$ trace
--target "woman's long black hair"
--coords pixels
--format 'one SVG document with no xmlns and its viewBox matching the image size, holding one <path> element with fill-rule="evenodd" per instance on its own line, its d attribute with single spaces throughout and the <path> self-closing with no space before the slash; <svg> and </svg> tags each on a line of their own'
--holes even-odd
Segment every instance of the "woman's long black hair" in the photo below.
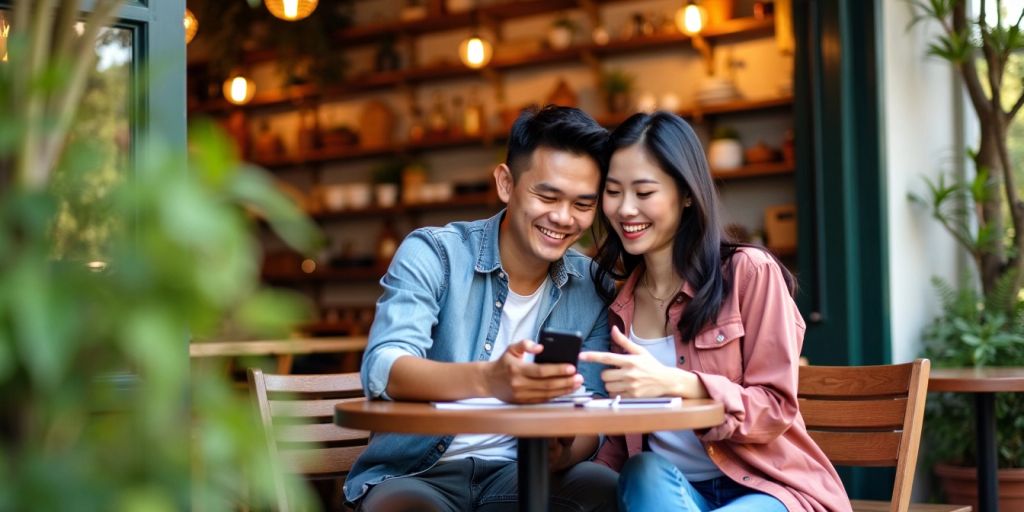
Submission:
<svg viewBox="0 0 1024 512">
<path fill-rule="evenodd" d="M 733 242 L 725 235 L 720 222 L 717 193 L 700 140 L 687 122 L 673 113 L 658 112 L 651 114 L 634 114 L 611 133 L 602 164 L 602 193 L 605 187 L 612 155 L 618 150 L 639 144 L 676 183 L 680 200 L 691 199 L 691 205 L 684 209 L 673 243 L 672 259 L 674 271 L 695 289 L 695 296 L 685 307 L 678 325 L 684 342 L 691 340 L 710 323 L 714 322 L 728 293 L 732 276 L 723 271 L 723 263 L 733 256 L 737 248 L 750 245 Z M 642 256 L 627 253 L 610 222 L 599 207 L 599 219 L 605 235 L 595 258 L 594 280 L 599 294 L 609 303 L 615 298 L 613 292 L 600 286 L 609 277 L 620 280 L 629 276 L 643 261 Z M 791 273 L 779 264 L 790 293 L 795 292 L 795 281 Z"/>
</svg>

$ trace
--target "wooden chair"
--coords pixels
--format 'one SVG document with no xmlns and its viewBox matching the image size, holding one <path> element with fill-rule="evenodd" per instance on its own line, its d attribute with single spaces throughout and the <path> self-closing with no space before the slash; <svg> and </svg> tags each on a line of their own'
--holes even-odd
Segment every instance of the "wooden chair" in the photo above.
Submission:
<svg viewBox="0 0 1024 512">
<path fill-rule="evenodd" d="M 798 392 L 801 412 L 811 436 L 835 466 L 897 467 L 891 502 L 852 500 L 854 511 L 875 512 L 971 512 L 971 506 L 924 504 L 911 504 L 910 500 L 921 435 L 930 363 L 927 359 L 918 359 L 911 363 L 890 365 L 834 367 L 824 366 L 804 366 L 800 368 Z"/>
<path fill-rule="evenodd" d="M 341 484 L 357 457 L 361 454 L 369 439 L 369 432 L 341 428 L 333 424 L 334 405 L 340 401 L 364 400 L 358 373 L 311 375 L 280 375 L 264 374 L 260 369 L 250 369 L 248 373 L 250 389 L 266 433 L 268 449 L 275 457 L 284 462 L 286 471 L 301 474 L 312 479 L 333 479 L 334 487 L 331 498 L 339 501 L 332 504 L 332 510 L 341 509 Z M 279 512 L 288 512 L 290 508 L 283 481 L 276 481 Z"/>
</svg>

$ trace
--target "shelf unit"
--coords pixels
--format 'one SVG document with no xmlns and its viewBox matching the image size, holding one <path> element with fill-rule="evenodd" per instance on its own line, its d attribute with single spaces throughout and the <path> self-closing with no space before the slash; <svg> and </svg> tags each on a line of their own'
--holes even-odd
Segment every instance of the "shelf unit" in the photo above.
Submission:
<svg viewBox="0 0 1024 512">
<path fill-rule="evenodd" d="M 496 93 L 504 89 L 506 71 L 537 70 L 564 64 L 589 66 L 596 80 L 604 59 L 644 52 L 668 55 L 667 49 L 689 49 L 694 39 L 681 33 L 659 33 L 653 35 L 611 40 L 607 45 L 584 43 L 560 50 L 549 49 L 510 57 L 496 56 L 484 70 L 472 70 L 455 61 L 411 67 L 396 71 L 362 73 L 333 86 L 298 85 L 258 93 L 247 106 L 235 106 L 220 98 L 203 102 L 189 101 L 190 113 L 239 118 L 244 126 L 250 116 L 276 115 L 283 111 L 307 109 L 322 102 L 345 100 L 365 93 L 396 91 L 411 97 L 416 86 L 433 85 L 472 77 L 493 87 Z M 478 22 L 492 28 L 507 20 L 556 13 L 570 9 L 583 10 L 593 20 L 603 5 L 627 3 L 633 0 L 533 0 L 491 5 L 460 13 L 435 14 L 416 20 L 367 24 L 338 31 L 333 36 L 340 47 L 369 44 L 391 35 L 408 49 L 416 45 L 419 36 L 473 27 Z M 497 147 L 503 144 L 508 134 L 498 130 L 478 136 L 430 138 L 414 142 L 406 141 L 379 147 L 337 146 L 253 161 L 281 175 L 307 172 L 316 185 L 328 171 L 325 164 L 344 166 L 387 157 Z M 323 225 L 403 216 L 415 226 L 420 215 L 471 209 L 499 210 L 502 205 L 492 193 L 457 197 L 441 203 L 378 207 L 315 213 L 312 218 Z M 295 272 L 263 273 L 264 280 L 275 285 L 293 286 L 316 294 L 320 300 L 327 289 L 369 288 L 386 270 L 380 265 L 353 267 L 321 267 L 311 273 Z M 792 95 L 739 100 L 711 105 L 691 105 L 676 112 L 695 123 L 715 123 L 719 116 L 746 116 L 750 114 L 784 114 L 793 107 Z M 770 18 L 737 18 L 708 28 L 700 35 L 709 47 L 771 36 L 775 21 Z M 728 171 L 712 171 L 718 183 L 757 182 L 751 187 L 760 187 L 763 180 L 786 179 L 795 172 L 792 161 L 748 165 Z M 302 326 L 303 331 L 314 335 L 343 333 L 350 330 L 344 322 L 321 321 Z M 275 59 L 273 50 L 247 53 L 247 65 Z M 595 116 L 604 126 L 613 127 L 625 120 L 629 114 Z M 795 257 L 795 251 L 775 254 L 789 260 Z M 415 51 L 406 53 L 415 64 Z M 203 63 L 192 63 L 189 68 L 201 67 Z M 294 178 L 299 181 L 306 178 L 300 174 Z"/>
</svg>

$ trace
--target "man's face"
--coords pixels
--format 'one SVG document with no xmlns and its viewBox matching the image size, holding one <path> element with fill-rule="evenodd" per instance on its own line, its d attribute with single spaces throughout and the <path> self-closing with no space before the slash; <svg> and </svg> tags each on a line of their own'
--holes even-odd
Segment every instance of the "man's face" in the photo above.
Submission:
<svg viewBox="0 0 1024 512">
<path fill-rule="evenodd" d="M 600 180 L 598 165 L 589 157 L 539 146 L 534 152 L 529 167 L 513 181 L 510 169 L 501 164 L 495 172 L 499 196 L 508 206 L 503 226 L 501 254 L 504 264 L 508 265 L 508 258 L 515 258 L 517 265 L 538 264 L 546 265 L 558 260 L 594 221 Z"/>
</svg>

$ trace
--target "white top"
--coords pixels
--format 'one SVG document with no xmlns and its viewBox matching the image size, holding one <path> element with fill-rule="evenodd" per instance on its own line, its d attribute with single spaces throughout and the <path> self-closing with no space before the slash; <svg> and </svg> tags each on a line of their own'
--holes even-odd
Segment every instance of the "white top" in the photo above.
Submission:
<svg viewBox="0 0 1024 512">
<path fill-rule="evenodd" d="M 532 294 L 527 296 L 519 295 L 509 289 L 501 315 L 499 327 L 490 356 L 491 361 L 498 359 L 511 344 L 523 339 L 534 339 L 538 331 L 541 300 L 551 279 L 547 278 Z M 456 436 L 440 460 L 445 461 L 474 457 L 479 459 L 515 461 L 517 445 L 514 437 L 506 435 L 480 434 L 462 434 Z"/>
<path fill-rule="evenodd" d="M 692 430 L 677 430 L 653 432 L 649 437 L 649 444 L 652 451 L 661 455 L 673 463 L 690 482 L 707 480 L 725 475 L 707 455 L 702 445 Z M 642 346 L 665 366 L 676 367 L 676 355 L 675 342 L 672 335 L 655 339 L 644 339 L 637 336 L 630 326 L 630 339 L 635 343 Z"/>
</svg>

